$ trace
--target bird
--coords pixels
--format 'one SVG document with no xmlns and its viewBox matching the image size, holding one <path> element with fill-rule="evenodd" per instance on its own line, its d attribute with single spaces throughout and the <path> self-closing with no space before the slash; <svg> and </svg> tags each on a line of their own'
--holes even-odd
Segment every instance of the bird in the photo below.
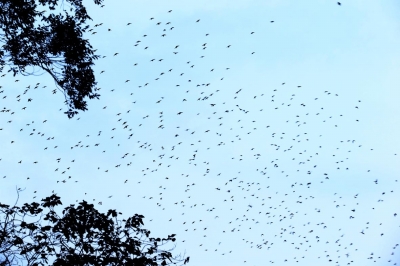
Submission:
<svg viewBox="0 0 400 266">
<path fill-rule="evenodd" d="M 179 22 L 176 12 L 165 10 L 171 21 L 160 20 L 130 35 L 130 39 L 138 37 L 136 43 L 115 54 L 112 60 L 127 71 L 111 75 L 106 61 L 99 84 L 105 97 L 111 96 L 108 106 L 87 105 L 96 112 L 83 112 L 82 116 L 68 122 L 68 133 L 58 119 L 52 119 L 51 104 L 41 106 L 42 112 L 33 106 L 40 101 L 33 88 L 15 98 L 1 87 L 4 122 L 1 131 L 5 149 L 0 160 L 0 167 L 9 168 L 8 181 L 31 167 L 39 166 L 38 161 L 44 160 L 55 177 L 53 185 L 59 185 L 79 196 L 80 186 L 74 187 L 82 176 L 90 183 L 94 177 L 101 189 L 95 192 L 98 196 L 112 198 L 115 190 L 120 192 L 114 199 L 126 195 L 127 204 L 141 204 L 150 211 L 145 216 L 166 212 L 179 214 L 175 216 L 158 215 L 161 223 L 167 221 L 174 226 L 182 223 L 177 232 L 183 242 L 204 247 L 200 252 L 215 253 L 220 264 L 228 263 L 223 258 L 236 252 L 260 254 L 268 250 L 271 256 L 263 264 L 277 264 L 276 257 L 291 264 L 310 264 L 311 259 L 330 260 L 336 264 L 350 263 L 350 250 L 365 249 L 361 244 L 379 235 L 384 241 L 388 234 L 380 229 L 378 211 L 387 208 L 388 220 L 397 219 L 397 212 L 392 205 L 398 182 L 390 174 L 379 175 L 376 165 L 354 165 L 361 153 L 376 158 L 376 153 L 363 138 L 363 143 L 357 143 L 360 129 L 355 121 L 364 121 L 355 113 L 363 110 L 364 100 L 349 96 L 344 100 L 341 88 L 329 89 L 319 87 L 309 88 L 277 80 L 278 75 L 269 75 L 267 83 L 258 82 L 252 75 L 241 71 L 241 65 L 262 69 L 266 56 L 253 48 L 252 42 L 241 42 L 238 48 L 232 39 L 257 38 L 262 33 L 243 22 L 239 30 L 224 27 L 224 37 L 220 40 L 217 35 L 207 33 L 209 25 L 206 18 L 202 18 L 202 24 Z M 40 181 L 41 175 L 48 172 L 47 167 L 41 167 L 38 172 L 34 169 L 20 182 Z M 210 242 L 202 242 L 196 233 L 202 230 L 212 231 Z M 133 59 L 134 49 L 142 45 L 149 52 Z M 360 228 L 359 239 L 342 232 L 354 228 Z M 375 254 L 372 259 L 354 258 L 354 264 L 368 264 L 370 260 L 378 260 Z M 274 251 L 283 249 L 303 255 L 286 256 Z M 284 77 L 298 80 L 299 84 L 305 78 L 300 75 L 291 78 L 289 69 Z M 34 114 L 39 115 L 42 123 L 26 120 Z M 367 225 L 360 212 L 375 220 Z M 97 35 L 104 34 L 100 24 L 96 24 Z M 20 103 L 30 99 L 29 110 Z M 371 185 L 378 189 L 372 194 L 367 191 Z M 277 48 L 273 51 L 278 55 L 286 51 Z M 111 174 L 113 187 L 106 185 Z M 246 257 L 247 263 L 256 264 L 255 260 Z M 212 30 L 222 30 L 216 22 Z M 123 27 L 133 24 L 119 21 Z M 123 189 L 128 190 L 132 194 L 123 194 Z M 58 174 L 70 176 L 59 179 Z M 286 34 L 283 25 L 279 32 Z M 125 80 L 124 88 L 117 87 Z M 51 150 L 47 142 L 54 143 Z M 331 249 L 323 248 L 326 242 Z M 363 176 L 362 181 L 353 176 Z M 369 250 L 374 251 L 374 245 L 370 245 Z M 103 199 L 96 199 L 99 206 Z M 375 177 L 364 182 L 370 175 Z M 208 254 L 204 258 L 215 258 Z M 175 31 L 166 34 L 167 29 Z M 167 26 L 173 21 L 174 27 Z"/>
</svg>

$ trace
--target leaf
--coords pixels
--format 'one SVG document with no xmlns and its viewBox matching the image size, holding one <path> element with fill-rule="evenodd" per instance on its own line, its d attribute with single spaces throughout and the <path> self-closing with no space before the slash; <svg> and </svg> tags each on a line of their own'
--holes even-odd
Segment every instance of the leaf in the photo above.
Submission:
<svg viewBox="0 0 400 266">
<path fill-rule="evenodd" d="M 16 245 L 23 244 L 23 240 L 19 237 L 18 236 L 14 239 L 13 244 Z"/>
<path fill-rule="evenodd" d="M 40 228 L 42 229 L 40 230 L 47 231 L 51 229 L 51 226 L 45 226 Z"/>
</svg>

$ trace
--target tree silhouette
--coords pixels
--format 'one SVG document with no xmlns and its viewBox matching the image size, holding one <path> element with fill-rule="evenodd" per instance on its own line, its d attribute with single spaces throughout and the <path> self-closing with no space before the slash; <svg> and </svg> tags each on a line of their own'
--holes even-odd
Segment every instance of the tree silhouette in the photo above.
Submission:
<svg viewBox="0 0 400 266">
<path fill-rule="evenodd" d="M 137 214 L 121 221 L 117 219 L 118 213 L 114 210 L 108 210 L 107 214 L 98 212 L 93 205 L 82 200 L 76 208 L 73 203 L 62 211 L 62 217 L 58 216 L 53 207 L 62 204 L 59 197 L 54 194 L 43 199 L 41 204 L 34 202 L 30 204 L 26 203 L 20 207 L 15 205 L 11 207 L 0 203 L 0 212 L 2 216 L 0 220 L 0 253 L 4 258 L 0 258 L 0 265 L 20 265 L 30 265 L 34 266 L 41 265 L 49 265 L 53 259 L 53 266 L 72 265 L 136 265 L 145 266 L 166 265 L 182 263 L 186 264 L 190 258 L 173 257 L 171 253 L 172 249 L 164 250 L 162 246 L 169 245 L 176 240 L 174 233 L 166 238 L 150 238 L 150 231 L 142 228 L 144 216 Z M 43 215 L 43 208 L 50 209 L 47 213 Z M 33 218 L 37 220 L 33 222 L 26 221 Z M 46 220 L 47 224 L 43 225 Z"/>
<path fill-rule="evenodd" d="M 64 10 L 64 14 L 54 12 L 60 1 L 64 8 L 64 1 L 54 0 L 0 0 L 0 42 L 4 44 L 0 49 L 0 73 L 7 64 L 14 75 L 19 74 L 28 75 L 35 73 L 27 71 L 27 67 L 38 67 L 52 76 L 58 89 L 63 92 L 69 109 L 66 113 L 70 119 L 76 114 L 78 110 L 87 111 L 86 96 L 90 99 L 99 98 L 99 94 L 95 93 L 96 82 L 92 67 L 93 61 L 99 58 L 94 52 L 90 43 L 82 35 L 90 27 L 85 24 L 87 18 L 91 20 L 81 0 L 65 0 L 72 6 L 68 11 Z M 95 4 L 100 5 L 104 0 L 94 0 Z M 40 7 L 35 3 L 39 2 Z"/>
</svg>

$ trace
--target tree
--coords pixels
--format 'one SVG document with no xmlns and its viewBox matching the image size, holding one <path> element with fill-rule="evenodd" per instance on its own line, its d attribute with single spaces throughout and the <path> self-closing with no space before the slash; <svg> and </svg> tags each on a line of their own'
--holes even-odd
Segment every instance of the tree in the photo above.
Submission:
<svg viewBox="0 0 400 266">
<path fill-rule="evenodd" d="M 58 89 L 63 92 L 69 109 L 66 113 L 70 119 L 76 114 L 78 110 L 87 111 L 86 96 L 90 99 L 99 98 L 99 94 L 95 92 L 96 82 L 92 67 L 94 60 L 98 59 L 99 55 L 94 55 L 94 51 L 87 39 L 83 39 L 83 34 L 90 27 L 85 24 L 87 19 L 91 20 L 81 0 L 66 0 L 71 6 L 69 10 L 70 14 L 64 9 L 64 14 L 54 12 L 60 0 L 0 0 L 0 42 L 4 44 L 0 49 L 0 73 L 7 64 L 14 75 L 19 74 L 28 75 L 35 73 L 27 71 L 27 67 L 38 67 L 52 76 Z M 104 0 L 94 0 L 95 4 L 100 5 Z M 60 1 L 64 8 L 64 0 Z"/>
<path fill-rule="evenodd" d="M 98 212 L 93 205 L 83 201 L 76 207 L 72 204 L 64 209 L 60 218 L 55 211 L 54 207 L 62 204 L 60 198 L 54 194 L 43 199 L 41 204 L 34 202 L 30 204 L 25 203 L 22 207 L 5 205 L 0 203 L 0 212 L 3 216 L 0 220 L 0 253 L 5 257 L 0 259 L 0 265 L 15 265 L 18 261 L 30 266 L 49 265 L 49 259 L 54 259 L 53 266 L 76 265 L 133 265 L 148 266 L 177 264 L 181 262 L 185 264 L 189 261 L 189 257 L 182 259 L 172 256 L 171 249 L 165 250 L 160 248 L 176 241 L 174 233 L 165 238 L 150 238 L 150 231 L 142 228 L 144 216 L 136 214 L 128 219 L 118 220 L 118 213 L 114 210 L 108 210 L 107 214 Z M 27 217 L 36 218 L 34 222 L 27 221 Z M 43 208 L 50 209 L 47 213 L 43 215 Z"/>
</svg>

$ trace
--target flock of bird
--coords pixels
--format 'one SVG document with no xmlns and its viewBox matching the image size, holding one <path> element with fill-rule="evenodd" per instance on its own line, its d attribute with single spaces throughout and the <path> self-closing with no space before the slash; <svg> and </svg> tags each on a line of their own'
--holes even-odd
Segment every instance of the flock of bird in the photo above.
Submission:
<svg viewBox="0 0 400 266">
<path fill-rule="evenodd" d="M 274 80 L 265 85 L 252 84 L 244 75 L 240 60 L 246 61 L 262 52 L 227 42 L 223 43 L 210 31 L 199 30 L 203 18 L 179 24 L 174 23 L 173 10 L 167 10 L 168 21 L 150 17 L 147 31 L 136 39 L 115 44 L 129 46 L 130 52 L 98 50 L 103 56 L 96 67 L 100 100 L 89 102 L 89 110 L 68 121 L 59 105 L 63 98 L 57 90 L 47 93 L 55 85 L 42 76 L 14 80 L 6 70 L 1 77 L 9 83 L 0 87 L 0 135 L 3 147 L 0 151 L 0 168 L 4 174 L 0 181 L 7 189 L 18 184 L 22 199 L 39 201 L 53 191 L 72 204 L 85 198 L 99 209 L 116 209 L 126 214 L 140 213 L 146 217 L 145 226 L 155 235 L 177 234 L 177 252 L 186 249 L 192 265 L 318 265 L 398 265 L 398 242 L 392 229 L 399 227 L 395 203 L 398 180 L 382 177 L 369 165 L 361 166 L 357 158 L 374 155 L 374 148 L 358 141 L 355 133 L 362 120 L 363 99 L 344 100 L 345 95 L 322 88 L 318 90 L 284 80 Z M 88 32 L 101 40 L 114 38 L 115 29 L 99 22 Z M 135 23 L 125 22 L 117 31 L 128 31 Z M 21 91 L 15 84 L 36 80 Z M 393 249 L 377 249 L 373 242 L 384 243 Z M 249 30 L 243 38 L 255 38 L 259 32 Z M 274 27 L 280 21 L 268 20 L 268 27 Z M 191 37 L 181 32 L 190 27 Z M 6 195 L 13 200 L 13 190 Z"/>
</svg>

